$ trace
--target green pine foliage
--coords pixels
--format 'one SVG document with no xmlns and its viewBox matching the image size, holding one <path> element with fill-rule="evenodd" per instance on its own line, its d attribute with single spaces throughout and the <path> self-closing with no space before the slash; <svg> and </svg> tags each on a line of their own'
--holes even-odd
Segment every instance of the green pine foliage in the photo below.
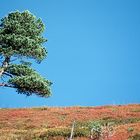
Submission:
<svg viewBox="0 0 140 140">
<path fill-rule="evenodd" d="M 36 17 L 32 15 L 29 11 L 26 11 L 22 13 L 21 13 L 17 11 L 12 13 L 11 13 L 6 17 L 1 20 L 0 29 L 0 54 L 4 55 L 5 56 L 25 56 L 27 57 L 37 59 L 35 60 L 39 61 L 43 60 L 46 56 L 47 53 L 45 49 L 42 45 L 42 43 L 46 42 L 46 38 L 45 40 L 41 35 L 41 34 L 44 30 L 44 25 L 41 20 L 42 19 L 36 19 Z"/>
<path fill-rule="evenodd" d="M 39 75 L 35 70 L 31 68 L 31 63 L 22 60 L 26 59 L 24 60 L 30 59 L 34 59 L 39 63 L 47 56 L 47 52 L 45 48 L 41 45 L 47 41 L 41 34 L 43 33 L 45 27 L 41 19 L 38 19 L 28 11 L 21 12 L 17 11 L 9 14 L 1 20 L 0 27 L 0 54 L 2 61 L 0 69 L 0 77 L 3 77 L 4 75 L 8 77 L 7 83 L 1 84 L 0 83 L 1 86 L 12 87 L 17 89 L 18 93 L 26 94 L 27 95 L 31 95 L 34 93 L 37 95 L 44 97 L 47 97 L 51 95 L 50 87 L 52 83 Z M 17 59 L 16 63 L 14 64 L 11 59 Z"/>
</svg>

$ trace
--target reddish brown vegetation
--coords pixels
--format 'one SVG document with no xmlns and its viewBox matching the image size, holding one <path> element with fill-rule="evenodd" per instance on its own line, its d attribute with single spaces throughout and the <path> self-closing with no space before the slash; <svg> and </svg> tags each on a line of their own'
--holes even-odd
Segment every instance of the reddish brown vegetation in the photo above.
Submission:
<svg viewBox="0 0 140 140">
<path fill-rule="evenodd" d="M 47 107 L 37 108 L 17 109 L 0 109 L 0 135 L 4 132 L 21 131 L 32 130 L 37 131 L 46 129 L 57 128 L 62 128 L 68 127 L 70 128 L 73 121 L 80 122 L 84 122 L 103 119 L 108 119 L 106 120 L 112 119 L 116 120 L 121 119 L 126 120 L 131 118 L 132 119 L 140 119 L 140 105 L 136 104 L 138 105 L 115 106 L 111 106 L 93 107 L 60 107 Z M 111 139 L 112 140 L 126 140 L 128 137 L 140 132 L 140 121 L 136 121 L 138 122 L 127 122 L 123 124 L 123 123 L 115 126 L 115 132 Z M 133 128 L 133 131 L 130 131 L 129 128 Z"/>
</svg>

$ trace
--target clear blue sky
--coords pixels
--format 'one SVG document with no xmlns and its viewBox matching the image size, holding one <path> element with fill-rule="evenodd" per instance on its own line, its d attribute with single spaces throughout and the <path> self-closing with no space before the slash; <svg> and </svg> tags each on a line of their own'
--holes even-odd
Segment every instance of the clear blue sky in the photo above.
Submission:
<svg viewBox="0 0 140 140">
<path fill-rule="evenodd" d="M 27 97 L 16 93 L 14 89 L 0 88 L 0 107 L 20 107 L 43 106 L 71 106 L 75 105 L 86 106 L 90 106 L 114 104 L 119 104 L 140 103 L 140 0 L 40 0 L 3 0 L 0 4 L 0 18 L 6 16 L 9 12 L 17 10 L 21 11 L 28 10 L 38 17 L 41 17 L 46 26 L 44 36 L 49 40 L 45 45 L 49 53 L 47 58 L 40 65 L 36 64 L 34 66 L 41 74 L 53 82 L 52 91 L 53 95 L 49 98 L 46 99 L 35 96 Z"/>
</svg>

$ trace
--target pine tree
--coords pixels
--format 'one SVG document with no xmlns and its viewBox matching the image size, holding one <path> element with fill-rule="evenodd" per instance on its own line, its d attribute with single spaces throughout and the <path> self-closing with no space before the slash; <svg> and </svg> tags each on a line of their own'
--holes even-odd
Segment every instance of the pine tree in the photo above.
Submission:
<svg viewBox="0 0 140 140">
<path fill-rule="evenodd" d="M 16 89 L 18 93 L 25 94 L 28 96 L 34 94 L 38 95 L 42 97 L 49 97 L 51 94 L 50 87 L 52 83 L 41 76 L 32 68 L 31 67 L 32 63 L 28 60 L 34 59 L 36 61 L 35 62 L 39 63 L 46 57 L 47 53 L 46 49 L 42 46 L 43 43 L 47 41 L 42 35 L 42 34 L 44 30 L 44 25 L 41 19 L 40 18 L 38 19 L 32 14 L 28 11 L 22 11 L 24 12 L 15 11 L 17 12 L 12 12 L 2 19 L 1 18 L 0 27 L 0 60 L 1 58 L 0 75 L 1 81 L 0 86 L 3 87 L 9 87 L 14 88 Z"/>
</svg>

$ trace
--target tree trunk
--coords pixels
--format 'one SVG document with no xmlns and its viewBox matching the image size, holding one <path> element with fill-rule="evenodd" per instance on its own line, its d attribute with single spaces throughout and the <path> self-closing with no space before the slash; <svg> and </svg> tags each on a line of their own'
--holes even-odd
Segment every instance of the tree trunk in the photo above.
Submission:
<svg viewBox="0 0 140 140">
<path fill-rule="evenodd" d="M 4 72 L 4 68 L 2 67 L 0 70 L 0 78 Z"/>
<path fill-rule="evenodd" d="M 2 64 L 2 67 L 0 69 L 0 78 L 2 76 L 8 66 L 10 61 L 10 57 L 6 57 Z"/>
</svg>

